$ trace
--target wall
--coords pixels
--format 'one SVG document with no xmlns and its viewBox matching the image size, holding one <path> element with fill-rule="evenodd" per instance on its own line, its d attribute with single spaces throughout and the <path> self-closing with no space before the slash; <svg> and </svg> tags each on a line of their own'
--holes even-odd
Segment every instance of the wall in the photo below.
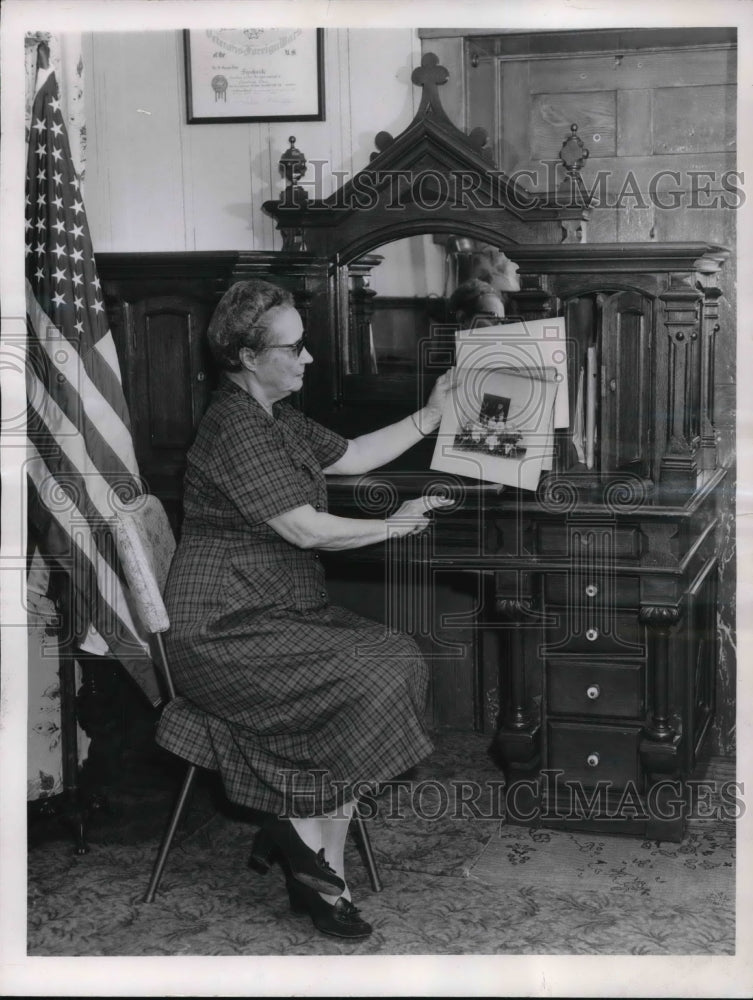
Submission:
<svg viewBox="0 0 753 1000">
<path fill-rule="evenodd" d="M 331 178 L 331 170 L 357 171 L 367 164 L 376 133 L 383 129 L 395 134 L 407 126 L 416 111 L 419 93 L 410 83 L 411 72 L 421 59 L 417 32 L 411 28 L 388 30 L 333 29 L 325 31 L 325 122 L 257 124 L 186 124 L 182 34 L 178 32 L 95 33 L 84 36 L 88 133 L 87 169 L 84 195 L 95 252 L 138 251 L 253 250 L 280 249 L 281 243 L 272 220 L 262 212 L 262 202 L 277 197 L 281 184 L 277 165 L 291 134 L 311 164 L 305 180 L 314 180 L 314 160 L 322 160 L 323 197 L 340 185 Z"/>
<path fill-rule="evenodd" d="M 70 707 L 61 704 L 61 688 L 58 614 L 52 601 L 34 589 L 34 582 L 41 579 L 41 572 L 30 575 L 26 597 L 28 622 L 27 627 L 28 658 L 27 799 L 30 803 L 63 792 L 65 778 L 63 756 L 66 750 L 62 743 L 62 709 L 70 711 Z M 76 729 L 77 759 L 79 763 L 86 759 L 90 740 L 78 725 Z M 81 681 L 80 669 L 76 666 L 76 689 Z M 35 564 L 39 557 L 34 556 Z"/>
</svg>

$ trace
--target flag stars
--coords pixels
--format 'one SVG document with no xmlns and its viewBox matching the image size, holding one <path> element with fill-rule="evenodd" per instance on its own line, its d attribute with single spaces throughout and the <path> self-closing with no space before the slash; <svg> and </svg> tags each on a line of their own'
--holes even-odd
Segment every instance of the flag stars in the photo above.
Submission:
<svg viewBox="0 0 753 1000">
<path fill-rule="evenodd" d="M 34 122 L 32 127 L 38 130 L 38 131 L 42 131 L 46 129 L 46 123 L 43 119 L 39 118 L 34 121 Z"/>
<path fill-rule="evenodd" d="M 73 209 L 76 214 L 80 214 L 83 213 L 83 205 L 78 199 L 71 204 Z"/>
<path fill-rule="evenodd" d="M 40 281 L 44 279 L 45 275 L 44 269 L 40 266 L 35 273 L 35 277 L 40 280 Z"/>
<path fill-rule="evenodd" d="M 42 193 L 40 193 L 37 198 L 36 201 L 37 205 L 42 206 L 46 205 L 46 196 Z"/>
<path fill-rule="evenodd" d="M 61 150 L 57 147 L 53 147 L 51 152 L 53 157 L 56 162 L 61 158 L 62 154 Z"/>
<path fill-rule="evenodd" d="M 80 318 L 75 324 L 74 329 L 80 334 L 84 334 L 84 328 L 83 323 Z"/>
<path fill-rule="evenodd" d="M 50 106 L 54 112 L 59 111 L 60 107 L 60 101 L 57 96 L 53 96 L 49 102 Z"/>
<path fill-rule="evenodd" d="M 58 137 L 62 131 L 63 127 L 61 123 L 54 122 L 51 127 L 51 130 L 56 137 Z"/>
<path fill-rule="evenodd" d="M 52 251 L 59 260 L 60 255 L 65 255 L 67 251 L 65 247 L 59 244 L 56 244 Z"/>
<path fill-rule="evenodd" d="M 26 256 L 28 256 L 32 253 L 33 249 L 33 247 L 32 243 L 26 243 L 25 246 L 25 252 Z"/>
<path fill-rule="evenodd" d="M 44 217 L 40 217 L 36 222 L 35 227 L 40 231 L 46 228 L 46 220 Z"/>
<path fill-rule="evenodd" d="M 29 231 L 29 229 L 33 228 L 33 224 L 30 218 L 26 217 L 28 218 L 25 218 L 25 230 Z"/>
<path fill-rule="evenodd" d="M 53 227 L 57 231 L 58 235 L 65 231 L 65 221 L 59 218 L 53 225 L 52 229 Z"/>
<path fill-rule="evenodd" d="M 45 181 L 46 179 L 46 171 L 42 168 L 41 167 L 37 175 L 37 180 L 41 182 Z"/>
<path fill-rule="evenodd" d="M 75 247 L 71 254 L 72 261 L 75 263 L 79 263 L 83 257 L 83 251 Z M 74 277 L 74 281 L 80 281 L 81 277 L 78 273 Z"/>
<path fill-rule="evenodd" d="M 57 196 L 52 200 L 52 204 L 54 204 L 58 210 L 62 209 L 63 203 L 62 199 L 59 195 L 55 195 Z"/>
<path fill-rule="evenodd" d="M 55 306 L 60 307 L 65 304 L 65 296 L 61 293 L 57 293 L 53 296 L 52 300 Z"/>
<path fill-rule="evenodd" d="M 78 287 L 82 281 L 82 277 L 80 273 L 74 272 L 72 275 L 72 281 L 74 286 Z"/>
<path fill-rule="evenodd" d="M 55 184 L 62 184 L 62 175 L 56 171 L 53 176 L 53 181 L 54 179 Z"/>
<path fill-rule="evenodd" d="M 93 308 L 97 314 L 102 313 L 104 309 L 102 301 L 98 299 L 93 302 Z"/>
<path fill-rule="evenodd" d="M 40 242 L 39 242 L 35 248 L 35 253 L 44 255 L 45 253 L 45 247 L 44 243 Z"/>
<path fill-rule="evenodd" d="M 37 147 L 36 152 L 36 156 L 44 156 L 46 153 L 46 146 L 44 143 L 40 142 Z"/>
<path fill-rule="evenodd" d="M 66 280 L 66 273 L 59 266 L 54 273 L 54 277 L 57 282 L 62 282 Z"/>
<path fill-rule="evenodd" d="M 91 283 L 96 289 L 98 292 L 100 289 L 100 282 L 97 274 L 95 276 Z"/>
<path fill-rule="evenodd" d="M 76 239 L 82 238 L 83 234 L 83 226 L 73 225 L 71 229 L 71 235 Z"/>
</svg>

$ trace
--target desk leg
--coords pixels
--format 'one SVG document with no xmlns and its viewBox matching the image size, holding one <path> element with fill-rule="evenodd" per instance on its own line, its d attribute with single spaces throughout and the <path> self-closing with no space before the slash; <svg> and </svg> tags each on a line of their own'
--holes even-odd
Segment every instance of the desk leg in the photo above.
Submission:
<svg viewBox="0 0 753 1000">
<path fill-rule="evenodd" d="M 650 816 L 646 826 L 645 838 L 660 841 L 680 842 L 684 837 L 687 799 L 682 771 L 682 736 L 674 730 L 670 702 L 670 643 L 673 629 L 681 618 L 678 606 L 641 606 L 640 621 L 647 627 L 652 688 L 651 696 L 652 708 L 645 725 L 640 748 L 641 761 L 645 773 Z"/>
<path fill-rule="evenodd" d="M 525 636 L 529 628 L 533 609 L 531 599 L 509 599 L 500 597 L 495 601 L 498 615 L 509 622 L 504 692 L 500 716 L 500 723 L 493 749 L 504 771 L 507 785 L 506 790 L 507 818 L 509 822 L 530 822 L 539 812 L 540 726 L 528 697 L 526 674 Z"/>
</svg>

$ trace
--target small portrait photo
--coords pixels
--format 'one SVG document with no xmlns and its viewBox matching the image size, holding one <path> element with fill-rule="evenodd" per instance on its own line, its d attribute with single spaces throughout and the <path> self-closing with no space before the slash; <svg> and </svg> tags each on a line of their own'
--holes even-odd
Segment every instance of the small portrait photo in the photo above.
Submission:
<svg viewBox="0 0 753 1000">
<path fill-rule="evenodd" d="M 514 424 L 507 421 L 511 401 L 509 397 L 485 393 L 482 398 L 480 409 L 475 418 L 464 421 L 454 438 L 454 447 L 459 450 L 479 452 L 484 454 L 507 458 L 519 458 L 525 454 L 526 448 L 521 446 L 522 433 Z"/>
</svg>

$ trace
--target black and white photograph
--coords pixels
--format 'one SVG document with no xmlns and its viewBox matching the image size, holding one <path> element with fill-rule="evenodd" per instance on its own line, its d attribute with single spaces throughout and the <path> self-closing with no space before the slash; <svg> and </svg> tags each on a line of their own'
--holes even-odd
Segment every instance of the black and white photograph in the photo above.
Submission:
<svg viewBox="0 0 753 1000">
<path fill-rule="evenodd" d="M 753 10 L 740 2 L 451 4 L 353 0 L 336 3 L 5 0 L 2 6 L 0 457 L 2 461 L 0 760 L 0 993 L 11 996 L 749 996 L 753 990 L 750 825 L 750 533 L 753 412 L 737 374 L 750 370 L 751 152 Z"/>
<path fill-rule="evenodd" d="M 520 457 L 525 454 L 525 448 L 521 445 L 522 433 L 512 421 L 508 422 L 508 416 L 510 408 L 510 398 L 484 393 L 479 411 L 475 418 L 464 421 L 452 444 L 456 449 L 477 451 L 505 457 Z"/>
</svg>

